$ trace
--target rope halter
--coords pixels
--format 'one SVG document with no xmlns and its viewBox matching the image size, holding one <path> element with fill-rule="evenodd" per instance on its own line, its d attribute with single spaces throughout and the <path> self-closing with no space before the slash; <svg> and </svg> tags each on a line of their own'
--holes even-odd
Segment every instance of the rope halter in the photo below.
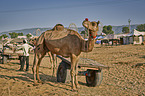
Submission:
<svg viewBox="0 0 145 96">
<path fill-rule="evenodd" d="M 91 32 L 88 34 L 92 37 L 90 38 L 96 38 L 97 36 L 99 34 L 96 34 L 96 36 L 92 36 Z"/>
</svg>

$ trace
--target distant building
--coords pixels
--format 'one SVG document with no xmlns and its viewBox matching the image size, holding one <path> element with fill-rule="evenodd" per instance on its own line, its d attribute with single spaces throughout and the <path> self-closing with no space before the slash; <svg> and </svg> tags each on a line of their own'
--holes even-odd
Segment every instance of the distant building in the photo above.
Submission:
<svg viewBox="0 0 145 96">
<path fill-rule="evenodd" d="M 124 45 L 131 44 L 142 44 L 145 39 L 145 32 L 141 32 L 136 30 L 135 28 L 131 33 L 127 34 L 122 34 L 114 36 L 117 38 L 120 38 L 120 43 Z"/>
<path fill-rule="evenodd" d="M 27 39 L 27 36 L 18 36 L 17 38 L 23 39 Z M 29 38 L 33 38 L 34 36 L 30 33 L 28 33 L 32 36 Z"/>
<path fill-rule="evenodd" d="M 27 36 L 18 36 L 17 38 L 23 39 L 27 39 Z"/>
</svg>

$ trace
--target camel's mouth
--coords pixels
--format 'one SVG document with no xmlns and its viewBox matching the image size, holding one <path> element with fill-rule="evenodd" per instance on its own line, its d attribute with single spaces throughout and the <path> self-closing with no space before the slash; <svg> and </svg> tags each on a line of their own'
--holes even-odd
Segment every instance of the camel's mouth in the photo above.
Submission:
<svg viewBox="0 0 145 96">
<path fill-rule="evenodd" d="M 98 30 L 96 29 L 89 29 L 89 32 L 96 32 Z"/>
<path fill-rule="evenodd" d="M 94 30 L 89 29 L 89 32 L 92 32 Z"/>
</svg>

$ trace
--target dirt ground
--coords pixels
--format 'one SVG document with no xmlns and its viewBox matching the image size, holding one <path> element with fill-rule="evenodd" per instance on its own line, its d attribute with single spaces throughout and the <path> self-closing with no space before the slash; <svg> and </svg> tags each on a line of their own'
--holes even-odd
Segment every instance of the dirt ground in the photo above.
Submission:
<svg viewBox="0 0 145 96">
<path fill-rule="evenodd" d="M 33 86 L 33 74 L 31 69 L 32 67 L 33 58 L 33 54 L 30 54 L 30 69 L 28 72 L 24 71 L 20 72 L 18 70 L 20 66 L 18 60 L 11 60 L 9 63 L 5 64 L 0 64 L 0 96 L 54 96 L 64 96 L 68 95 L 77 96 L 126 96 L 144 96 L 145 94 L 145 46 L 141 45 L 131 45 L 109 46 L 105 46 L 95 45 L 95 46 L 92 52 L 88 53 L 83 53 L 82 52 L 81 57 L 95 60 L 100 63 L 109 66 L 110 68 L 109 70 L 105 69 L 103 69 L 103 80 L 100 86 L 92 87 L 90 87 L 86 86 L 86 80 L 84 76 L 78 76 L 78 80 L 80 85 L 80 87 L 77 92 L 72 92 L 71 89 L 71 84 L 69 83 L 63 84 L 65 83 L 58 83 L 56 80 L 56 76 L 54 77 L 51 76 L 52 72 L 52 69 L 48 68 L 52 65 L 49 62 L 49 56 L 46 55 L 44 59 L 43 59 L 39 69 L 40 73 L 40 76 L 41 80 L 45 82 L 44 84 L 40 84 L 37 86 Z M 57 61 L 60 62 L 60 60 Z"/>
</svg>

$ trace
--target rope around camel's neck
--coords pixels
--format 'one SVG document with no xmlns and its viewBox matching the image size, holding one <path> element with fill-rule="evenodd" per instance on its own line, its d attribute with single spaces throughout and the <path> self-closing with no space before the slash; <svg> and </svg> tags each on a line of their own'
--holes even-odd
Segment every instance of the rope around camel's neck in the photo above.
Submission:
<svg viewBox="0 0 145 96">
<path fill-rule="evenodd" d="M 82 41 L 85 42 L 81 44 L 83 44 L 82 47 L 83 45 L 82 50 L 84 52 L 88 52 L 92 51 L 92 50 L 94 46 L 96 36 L 93 36 L 90 31 L 89 33 L 88 31 L 89 37 L 87 41 Z"/>
<path fill-rule="evenodd" d="M 87 50 L 88 52 L 92 51 L 92 50 L 94 46 L 96 36 L 89 35 L 88 44 L 87 43 L 88 49 Z"/>
</svg>

